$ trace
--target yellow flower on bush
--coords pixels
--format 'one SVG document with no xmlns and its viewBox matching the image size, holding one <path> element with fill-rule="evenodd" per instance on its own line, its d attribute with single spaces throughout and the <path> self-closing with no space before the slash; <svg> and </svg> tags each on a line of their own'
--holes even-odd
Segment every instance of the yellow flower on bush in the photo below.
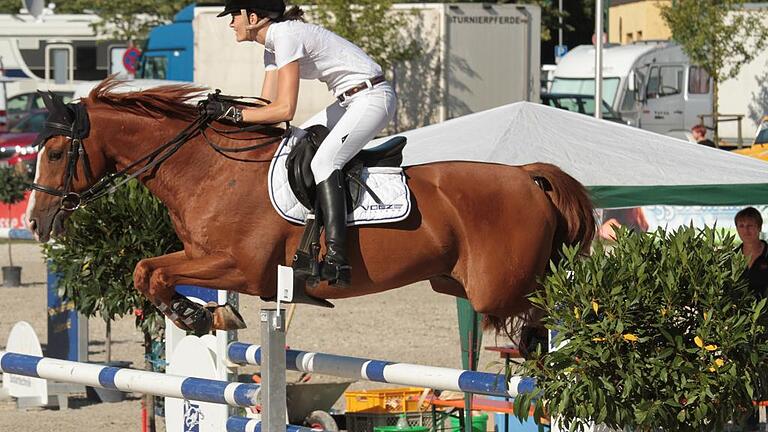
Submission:
<svg viewBox="0 0 768 432">
<path fill-rule="evenodd" d="M 636 335 L 629 333 L 628 334 L 624 334 L 623 337 L 624 340 L 632 342 L 636 342 L 638 339 L 638 337 Z"/>
<path fill-rule="evenodd" d="M 702 348 L 704 345 L 704 343 L 702 339 L 698 336 L 697 335 L 694 339 L 695 344 L 699 347 Z"/>
<path fill-rule="evenodd" d="M 599 308 L 599 306 L 597 302 L 596 301 L 592 301 L 591 304 L 593 310 L 597 315 Z"/>
<path fill-rule="evenodd" d="M 722 367 L 724 364 L 724 360 L 720 358 L 719 358 L 714 361 L 714 362 L 717 367 Z"/>
<path fill-rule="evenodd" d="M 574 307 L 574 314 L 576 318 L 576 319 L 580 319 L 580 311 L 578 307 Z"/>
<path fill-rule="evenodd" d="M 708 351 L 714 351 L 718 348 L 717 345 L 711 344 L 704 346 L 704 349 Z"/>
<path fill-rule="evenodd" d="M 606 338 L 600 337 L 596 337 L 591 340 L 594 342 L 602 342 L 606 341 Z"/>
</svg>

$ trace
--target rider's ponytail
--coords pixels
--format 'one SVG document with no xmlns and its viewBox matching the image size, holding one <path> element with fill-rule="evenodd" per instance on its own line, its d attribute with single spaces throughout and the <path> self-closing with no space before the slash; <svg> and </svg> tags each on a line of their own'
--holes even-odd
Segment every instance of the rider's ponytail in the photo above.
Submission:
<svg viewBox="0 0 768 432">
<path fill-rule="evenodd" d="M 272 21 L 275 22 L 292 21 L 300 21 L 305 22 L 304 15 L 304 11 L 298 6 L 293 6 L 288 10 L 280 17 Z"/>
</svg>

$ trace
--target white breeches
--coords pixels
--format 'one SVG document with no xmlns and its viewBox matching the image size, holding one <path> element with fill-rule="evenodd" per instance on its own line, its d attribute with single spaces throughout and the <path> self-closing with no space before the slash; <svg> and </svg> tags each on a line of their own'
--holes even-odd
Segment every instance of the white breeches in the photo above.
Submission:
<svg viewBox="0 0 768 432">
<path fill-rule="evenodd" d="M 367 90 L 363 90 L 342 102 L 337 101 L 302 124 L 301 129 L 321 123 L 330 129 L 330 133 L 320 146 L 311 163 L 311 168 L 317 185 L 327 179 L 334 170 L 342 169 L 346 163 L 350 160 L 391 121 L 394 116 L 396 107 L 396 98 L 395 93 L 390 84 L 385 82 Z"/>
</svg>

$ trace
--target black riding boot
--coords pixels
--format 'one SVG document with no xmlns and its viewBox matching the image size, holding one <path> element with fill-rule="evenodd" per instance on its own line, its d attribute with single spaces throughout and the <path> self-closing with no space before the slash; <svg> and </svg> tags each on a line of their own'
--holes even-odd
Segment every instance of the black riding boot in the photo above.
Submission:
<svg viewBox="0 0 768 432">
<path fill-rule="evenodd" d="M 336 169 L 329 178 L 317 185 L 317 202 L 322 213 L 323 222 L 325 229 L 326 246 L 327 250 L 322 264 L 321 273 L 322 278 L 337 286 L 349 287 L 351 278 L 351 270 L 346 255 L 346 240 L 347 236 L 346 217 L 346 199 L 342 172 Z"/>
</svg>

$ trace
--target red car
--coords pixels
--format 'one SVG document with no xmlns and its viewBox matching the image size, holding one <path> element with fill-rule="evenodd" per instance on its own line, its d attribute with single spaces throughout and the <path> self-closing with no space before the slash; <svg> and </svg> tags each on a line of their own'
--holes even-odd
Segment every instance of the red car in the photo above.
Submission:
<svg viewBox="0 0 768 432">
<path fill-rule="evenodd" d="M 12 165 L 22 162 L 25 164 L 25 170 L 30 177 L 30 179 L 34 178 L 34 172 L 36 161 L 37 149 L 31 147 L 35 139 L 43 128 L 48 114 L 47 111 L 36 111 L 21 119 L 8 133 L 0 133 L 0 163 Z"/>
</svg>

